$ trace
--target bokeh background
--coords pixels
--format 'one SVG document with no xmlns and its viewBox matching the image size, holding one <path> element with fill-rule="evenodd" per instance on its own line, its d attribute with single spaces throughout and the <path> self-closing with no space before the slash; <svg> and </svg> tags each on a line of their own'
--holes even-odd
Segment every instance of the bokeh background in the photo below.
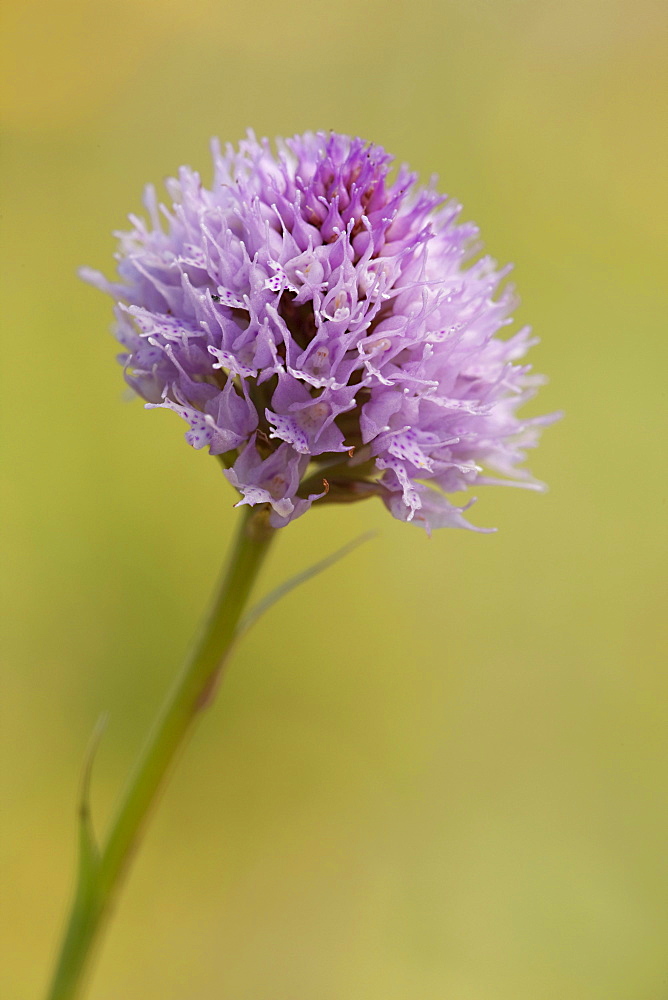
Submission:
<svg viewBox="0 0 668 1000">
<path fill-rule="evenodd" d="M 239 649 L 218 701 L 193 739 L 158 810 L 98 961 L 90 1000 L 662 1000 L 668 996 L 668 724 L 666 664 L 661 659 L 667 480 L 661 421 L 666 402 L 666 120 L 661 111 L 668 75 L 664 0 L 256 0 L 252 5 L 221 0 L 7 0 L 4 13 L 3 308 L 4 494 L 2 744 L 3 955 L 0 994 L 8 1000 L 34 1000 L 45 988 L 73 877 L 75 796 L 87 740 L 101 712 L 110 716 L 93 772 L 96 822 L 103 828 L 116 794 L 208 599 L 234 523 L 233 495 L 213 460 L 186 447 L 179 418 L 126 400 L 109 330 L 111 303 L 75 278 L 80 263 L 111 271 L 112 232 L 140 207 L 141 187 L 189 162 L 209 178 L 208 137 L 237 140 L 250 125 L 263 136 L 329 127 L 374 139 L 461 199 L 497 260 L 515 262 L 522 322 L 531 322 L 542 340 L 531 360 L 552 378 L 533 410 L 565 409 L 567 419 L 546 431 L 531 468 L 552 487 L 546 496 L 502 489 L 483 491 L 473 518 L 501 529 L 494 537 L 445 530 L 431 538 L 390 518 L 376 502 L 312 512 L 281 535 L 261 584 L 266 589 L 369 528 L 379 537 L 272 609 Z"/>
</svg>

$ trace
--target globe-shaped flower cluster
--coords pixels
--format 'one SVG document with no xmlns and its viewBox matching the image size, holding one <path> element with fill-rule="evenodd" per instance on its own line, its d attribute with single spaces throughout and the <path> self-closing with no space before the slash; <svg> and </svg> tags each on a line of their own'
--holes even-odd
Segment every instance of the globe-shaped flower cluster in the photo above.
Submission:
<svg viewBox="0 0 668 1000">
<path fill-rule="evenodd" d="M 457 222 L 461 206 L 418 183 L 405 166 L 390 177 L 391 159 L 381 147 L 335 133 L 308 133 L 277 143 L 277 152 L 251 134 L 235 148 L 213 145 L 214 179 L 210 189 L 188 167 L 166 183 L 172 206 L 159 205 L 152 187 L 145 194 L 149 222 L 131 216 L 132 231 L 120 234 L 117 283 L 87 269 L 82 276 L 116 298 L 116 331 L 127 381 L 150 406 L 175 410 L 190 426 L 185 439 L 221 458 L 225 475 L 242 496 L 238 504 L 270 504 L 272 524 L 282 527 L 314 504 L 379 496 L 394 516 L 426 527 L 470 526 L 446 494 L 497 481 L 540 488 L 518 465 L 549 417 L 520 420 L 516 412 L 542 381 L 518 362 L 532 342 L 527 328 L 501 340 L 515 301 L 511 287 L 498 288 L 507 271 L 479 254 L 476 226 Z"/>
</svg>

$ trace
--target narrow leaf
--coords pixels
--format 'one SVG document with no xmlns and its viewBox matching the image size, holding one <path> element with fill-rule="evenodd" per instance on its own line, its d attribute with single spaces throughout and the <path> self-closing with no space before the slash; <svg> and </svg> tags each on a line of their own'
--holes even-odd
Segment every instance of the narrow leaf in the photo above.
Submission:
<svg viewBox="0 0 668 1000">
<path fill-rule="evenodd" d="M 240 622 L 236 634 L 236 639 L 247 631 L 272 606 L 291 591 L 327 569 L 345 557 L 361 545 L 376 536 L 376 532 L 368 532 L 361 535 L 330 555 L 285 581 L 263 598 L 253 607 L 249 611 Z"/>
<path fill-rule="evenodd" d="M 107 723 L 107 715 L 103 714 L 98 720 L 93 731 L 85 757 L 82 775 L 78 808 L 79 840 L 78 894 L 87 895 L 93 888 L 99 860 L 99 850 L 96 842 L 92 820 L 90 797 L 90 787 L 94 758 Z"/>
</svg>

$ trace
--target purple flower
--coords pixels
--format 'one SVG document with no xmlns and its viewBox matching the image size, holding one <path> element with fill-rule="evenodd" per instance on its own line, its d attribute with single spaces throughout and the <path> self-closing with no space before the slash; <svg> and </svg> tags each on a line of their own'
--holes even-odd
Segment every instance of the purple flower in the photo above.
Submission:
<svg viewBox="0 0 668 1000">
<path fill-rule="evenodd" d="M 479 252 L 476 226 L 457 222 L 461 206 L 418 183 L 406 166 L 390 179 L 391 159 L 381 147 L 339 134 L 310 133 L 277 143 L 277 153 L 251 135 L 235 149 L 213 145 L 214 179 L 210 189 L 187 167 L 166 184 L 173 207 L 159 206 L 153 187 L 144 195 L 150 223 L 131 216 L 132 231 L 120 234 L 117 284 L 87 269 L 82 276 L 116 298 L 116 331 L 127 381 L 150 406 L 173 409 L 191 425 L 185 439 L 221 458 L 225 475 L 242 496 L 238 504 L 271 504 L 273 525 L 283 526 L 317 502 L 354 500 L 377 494 L 395 517 L 431 528 L 445 526 L 471 527 L 445 494 L 499 481 L 541 489 L 518 464 L 552 416 L 521 420 L 516 412 L 542 381 L 519 362 L 532 342 L 528 328 L 501 340 L 515 301 L 511 286 L 498 289 L 507 272 Z"/>
</svg>

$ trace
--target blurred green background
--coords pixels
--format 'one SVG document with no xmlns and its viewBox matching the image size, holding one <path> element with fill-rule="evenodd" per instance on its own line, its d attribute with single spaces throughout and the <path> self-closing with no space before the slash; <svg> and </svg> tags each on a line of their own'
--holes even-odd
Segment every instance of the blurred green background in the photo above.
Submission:
<svg viewBox="0 0 668 1000">
<path fill-rule="evenodd" d="M 261 584 L 265 589 L 371 527 L 380 537 L 273 609 L 240 647 L 219 699 L 188 748 L 156 815 L 101 952 L 90 1000 L 659 1000 L 668 997 L 668 709 L 668 681 L 661 655 L 667 483 L 660 425 L 666 402 L 666 122 L 659 109 L 668 79 L 664 0 L 360 0 L 232 3 L 227 0 L 9 0 L 4 13 L 3 404 L 5 408 L 2 751 L 3 953 L 0 994 L 10 1000 L 42 996 L 73 878 L 75 794 L 88 737 L 101 711 L 111 718 L 94 767 L 94 805 L 100 828 L 166 687 L 177 668 L 215 580 L 235 518 L 233 495 L 212 459 L 185 446 L 180 419 L 126 401 L 109 328 L 112 304 L 75 278 L 80 263 L 112 271 L 113 231 L 139 206 L 142 186 L 190 163 L 209 177 L 208 137 L 238 140 L 249 126 L 264 136 L 328 127 L 376 140 L 462 201 L 496 259 L 515 261 L 520 313 L 543 340 L 530 359 L 552 379 L 532 409 L 565 409 L 566 421 L 548 430 L 530 465 L 552 488 L 546 496 L 502 489 L 483 491 L 472 519 L 501 529 L 494 537 L 445 530 L 431 538 L 390 518 L 376 502 L 314 511 L 282 533 Z"/>
</svg>

